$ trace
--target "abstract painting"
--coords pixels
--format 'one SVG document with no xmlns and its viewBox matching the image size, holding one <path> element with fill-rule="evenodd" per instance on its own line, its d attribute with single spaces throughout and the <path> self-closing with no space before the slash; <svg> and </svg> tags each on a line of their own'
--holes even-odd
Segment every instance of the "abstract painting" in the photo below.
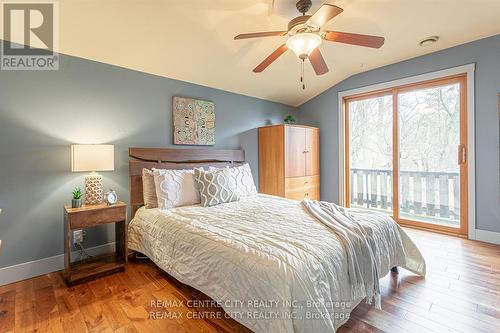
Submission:
<svg viewBox="0 0 500 333">
<path fill-rule="evenodd" d="M 173 97 L 173 112 L 174 134 L 174 144 L 183 145 L 215 145 L 215 103 L 208 101 L 179 97 Z"/>
</svg>

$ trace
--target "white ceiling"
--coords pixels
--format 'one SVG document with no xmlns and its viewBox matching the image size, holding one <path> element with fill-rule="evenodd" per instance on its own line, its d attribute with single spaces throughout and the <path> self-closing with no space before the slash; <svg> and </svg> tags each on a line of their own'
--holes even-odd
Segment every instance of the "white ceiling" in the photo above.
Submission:
<svg viewBox="0 0 500 333">
<path fill-rule="evenodd" d="M 346 0 L 314 1 L 313 12 L 324 2 L 342 7 L 344 12 L 327 24 L 326 29 L 384 36 L 387 43 L 379 50 L 327 42 L 323 43 L 321 50 L 330 69 L 328 74 L 317 77 L 308 63 L 306 67 L 306 90 L 302 91 L 299 81 L 300 62 L 291 51 L 286 53 L 261 74 L 252 73 L 252 69 L 285 41 L 285 37 L 270 37 L 261 39 L 233 41 L 233 37 L 239 33 L 273 30 L 285 30 L 288 21 L 299 14 L 295 8 L 295 0 L 94 0 L 60 0 L 60 52 L 162 76 L 186 81 L 296 106 L 301 104 L 353 74 L 474 40 L 500 33 L 500 0 Z M 427 48 L 418 47 L 418 40 L 431 35 L 441 36 L 439 42 Z"/>
</svg>

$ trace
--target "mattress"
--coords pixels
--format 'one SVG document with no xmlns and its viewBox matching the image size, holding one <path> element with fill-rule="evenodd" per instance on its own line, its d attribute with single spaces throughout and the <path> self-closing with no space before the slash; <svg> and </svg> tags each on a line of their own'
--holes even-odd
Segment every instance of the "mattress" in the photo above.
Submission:
<svg viewBox="0 0 500 333">
<path fill-rule="evenodd" d="M 161 211 L 157 209 L 139 209 L 129 226 L 129 248 L 147 255 L 159 267 L 178 280 L 203 292 L 221 305 L 228 315 L 255 332 L 332 332 L 348 320 L 350 311 L 362 300 L 350 298 L 346 253 L 334 232 L 307 213 L 300 202 L 272 196 L 258 194 L 243 198 L 239 201 L 210 207 L 191 206 Z M 400 235 L 391 235 L 378 219 L 363 218 L 364 212 L 359 212 L 362 224 L 369 225 L 375 238 L 384 243 L 382 250 L 375 254 L 379 270 L 379 276 L 385 276 L 393 266 L 406 267 L 419 274 L 425 274 L 425 264 L 416 247 L 400 228 Z"/>
</svg>

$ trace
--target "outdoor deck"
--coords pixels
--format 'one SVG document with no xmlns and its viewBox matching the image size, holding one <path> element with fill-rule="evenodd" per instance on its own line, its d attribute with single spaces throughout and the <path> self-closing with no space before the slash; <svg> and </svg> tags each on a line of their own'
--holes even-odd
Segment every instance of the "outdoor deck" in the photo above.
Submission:
<svg viewBox="0 0 500 333">
<path fill-rule="evenodd" d="M 426 172 L 400 171 L 400 216 L 415 220 L 452 226 L 459 227 L 460 206 L 459 173 L 439 172 Z M 375 209 L 392 212 L 392 171 L 379 169 L 359 169 L 351 168 L 350 175 L 351 182 L 350 198 L 351 206 Z"/>
</svg>

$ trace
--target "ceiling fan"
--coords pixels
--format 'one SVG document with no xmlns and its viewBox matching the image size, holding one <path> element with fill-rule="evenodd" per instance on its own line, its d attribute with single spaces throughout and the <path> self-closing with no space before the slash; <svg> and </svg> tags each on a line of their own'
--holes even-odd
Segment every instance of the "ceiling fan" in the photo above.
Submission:
<svg viewBox="0 0 500 333">
<path fill-rule="evenodd" d="M 306 15 L 312 5 L 312 0 L 300 0 L 296 3 L 296 7 L 302 15 L 291 20 L 288 24 L 288 30 L 284 31 L 274 31 L 240 34 L 234 37 L 235 40 L 252 38 L 276 36 L 288 36 L 286 43 L 282 45 L 261 62 L 253 71 L 257 73 L 261 72 L 290 48 L 303 62 L 308 58 L 317 75 L 323 75 L 329 71 L 328 67 L 319 49 L 323 40 L 375 48 L 380 48 L 384 43 L 384 37 L 357 34 L 334 31 L 323 31 L 322 27 L 332 19 L 343 12 L 343 9 L 334 5 L 324 4 L 317 12 L 312 15 Z"/>
</svg>

